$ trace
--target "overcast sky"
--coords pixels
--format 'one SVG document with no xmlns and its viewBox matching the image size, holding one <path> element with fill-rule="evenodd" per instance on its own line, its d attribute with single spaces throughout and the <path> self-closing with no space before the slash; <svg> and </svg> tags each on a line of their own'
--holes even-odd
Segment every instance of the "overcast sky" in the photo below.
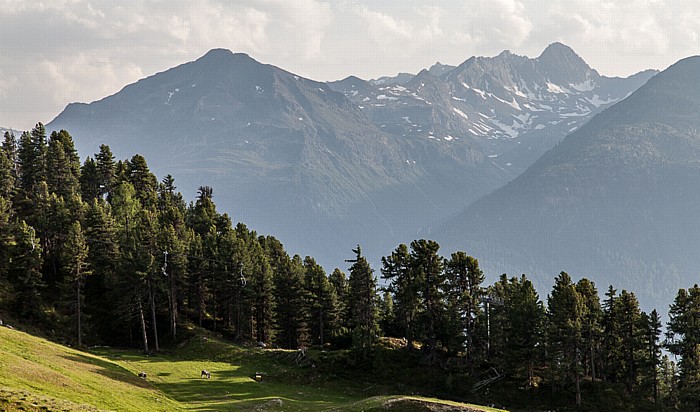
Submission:
<svg viewBox="0 0 700 412">
<path fill-rule="evenodd" d="M 700 53 L 700 8 L 695 0 L 391 0 L 207 0 L 203 1 L 181 0 L 116 1 L 112 0 L 0 0 L 0 126 L 28 131 L 37 121 L 49 122 L 70 102 L 91 102 L 118 91 L 128 83 L 197 58 L 213 47 L 247 53 L 260 62 L 273 64 L 299 75 L 321 81 L 340 79 L 352 74 L 367 79 L 404 72 L 415 73 L 437 62 L 456 65 L 472 56 L 493 56 L 504 50 L 536 58 L 548 44 L 557 41 L 567 44 L 604 76 L 626 76 L 647 68 L 664 69 L 681 58 Z"/>
</svg>

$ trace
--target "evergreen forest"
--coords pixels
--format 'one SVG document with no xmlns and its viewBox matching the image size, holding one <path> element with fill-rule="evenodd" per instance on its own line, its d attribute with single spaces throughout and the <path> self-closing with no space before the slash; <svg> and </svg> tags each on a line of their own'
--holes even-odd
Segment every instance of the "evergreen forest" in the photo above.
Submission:
<svg viewBox="0 0 700 412">
<path fill-rule="evenodd" d="M 159 180 L 149 169 L 144 156 L 117 161 L 107 145 L 82 162 L 67 131 L 50 132 L 40 123 L 20 136 L 5 132 L 0 153 L 0 319 L 27 326 L 50 339 L 80 348 L 101 345 L 137 348 L 152 355 L 177 345 L 193 326 L 216 331 L 232 341 L 262 347 L 317 350 L 340 354 L 329 374 L 347 370 L 403 381 L 420 381 L 420 377 L 401 375 L 402 364 L 424 369 L 432 381 L 425 394 L 455 399 L 494 403 L 513 410 L 573 409 L 600 410 L 700 410 L 700 286 L 679 290 L 662 323 L 660 311 L 643 312 L 635 293 L 558 273 L 547 296 L 541 298 L 526 275 L 502 275 L 489 286 L 477 259 L 461 251 L 442 257 L 439 244 L 426 238 L 399 245 L 382 258 L 380 268 L 373 269 L 359 246 L 349 251 L 345 267 L 327 271 L 310 256 L 289 255 L 278 238 L 259 234 L 216 209 L 214 189 L 201 185 L 194 201 L 187 203 L 170 174 Z M 400 363 L 386 353 L 400 354 Z"/>
</svg>

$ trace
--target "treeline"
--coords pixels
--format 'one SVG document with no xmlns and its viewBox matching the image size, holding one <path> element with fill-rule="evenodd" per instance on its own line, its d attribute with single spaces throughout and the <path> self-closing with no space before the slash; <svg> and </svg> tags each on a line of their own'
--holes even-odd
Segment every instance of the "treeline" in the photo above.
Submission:
<svg viewBox="0 0 700 412">
<path fill-rule="evenodd" d="M 141 155 L 116 162 L 108 146 L 102 145 L 99 152 L 81 163 L 71 136 L 65 130 L 48 135 L 42 123 L 18 137 L 5 132 L 0 158 L 0 311 L 81 345 L 105 343 L 140 346 L 147 352 L 158 351 L 161 342 L 171 343 L 177 340 L 182 320 L 231 334 L 232 338 L 295 348 L 312 345 L 369 348 L 379 331 L 374 329 L 376 281 L 358 246 L 348 278 L 339 268 L 329 275 L 311 257 L 289 256 L 280 241 L 271 236 L 261 236 L 240 223 L 234 226 L 230 217 L 217 211 L 211 187 L 200 187 L 196 201 L 186 204 L 170 174 L 159 182 Z"/>
<path fill-rule="evenodd" d="M 662 336 L 660 314 L 642 312 L 634 293 L 609 287 L 601 301 L 595 285 L 585 278 L 575 282 L 562 271 L 544 303 L 527 277 L 502 277 L 491 286 L 484 285 L 485 278 L 477 260 L 461 251 L 442 258 L 436 241 L 422 240 L 399 246 L 383 259 L 380 274 L 387 286 L 379 289 L 376 276 L 358 246 L 348 263 L 348 275 L 338 268 L 329 274 L 310 257 L 290 256 L 277 238 L 260 235 L 216 210 L 211 187 L 200 187 L 196 201 L 186 204 L 170 174 L 159 182 L 140 155 L 117 162 L 107 146 L 81 164 L 67 131 L 47 133 L 42 123 L 18 137 L 6 132 L 0 152 L 0 311 L 79 345 L 110 344 L 138 346 L 148 353 L 177 341 L 185 321 L 229 334 L 233 338 L 292 348 L 311 346 L 353 349 L 358 356 L 370 358 L 381 336 L 404 337 L 407 354 L 425 365 L 444 368 L 447 377 L 464 376 L 477 390 L 501 379 L 534 394 L 550 388 L 552 396 L 580 406 L 596 386 L 608 389 L 627 402 L 700 411 L 700 287 L 681 290 L 670 309 L 666 335 Z M 678 360 L 677 364 L 662 354 L 663 347 Z"/>
</svg>

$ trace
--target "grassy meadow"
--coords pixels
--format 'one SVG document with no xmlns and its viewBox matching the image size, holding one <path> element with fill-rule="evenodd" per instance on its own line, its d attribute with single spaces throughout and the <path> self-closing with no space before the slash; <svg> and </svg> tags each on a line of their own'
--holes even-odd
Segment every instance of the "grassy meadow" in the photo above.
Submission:
<svg viewBox="0 0 700 412">
<path fill-rule="evenodd" d="M 227 343 L 211 335 L 197 334 L 172 351 L 152 356 L 136 351 L 99 347 L 85 352 L 62 346 L 17 330 L 0 327 L 0 410 L 8 411 L 321 411 L 355 412 L 366 411 L 497 411 L 492 409 L 427 398 L 404 396 L 368 396 L 365 383 L 339 379 L 317 369 L 312 361 L 300 362 L 295 351 L 247 348 Z M 211 379 L 200 378 L 202 368 L 211 372 Z M 254 381 L 255 372 L 264 374 L 261 382 Z M 137 377 L 142 371 L 148 375 L 146 380 Z"/>
</svg>

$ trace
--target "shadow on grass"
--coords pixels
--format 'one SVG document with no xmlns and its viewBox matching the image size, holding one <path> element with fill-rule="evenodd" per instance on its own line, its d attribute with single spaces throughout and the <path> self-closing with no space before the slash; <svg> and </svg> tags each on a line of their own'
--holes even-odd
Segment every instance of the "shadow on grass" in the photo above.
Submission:
<svg viewBox="0 0 700 412">
<path fill-rule="evenodd" d="M 342 397 L 324 394 L 322 391 L 302 386 L 294 386 L 269 382 L 257 382 L 250 377 L 244 376 L 237 370 L 217 370 L 212 372 L 212 379 L 189 378 L 178 382 L 157 383 L 156 387 L 177 401 L 189 404 L 192 410 L 203 411 L 253 410 L 320 410 L 335 406 L 350 400 Z"/>
<path fill-rule="evenodd" d="M 152 386 L 144 380 L 139 378 L 131 372 L 119 365 L 96 358 L 78 354 L 72 354 L 70 355 L 62 355 L 63 358 L 70 361 L 90 365 L 97 367 L 95 372 L 110 379 L 132 384 L 132 385 L 144 388 L 149 388 Z"/>
<path fill-rule="evenodd" d="M 173 398 L 182 402 L 212 401 L 231 400 L 243 400 L 248 398 L 259 391 L 260 384 L 251 379 L 247 382 L 241 380 L 241 374 L 231 370 L 213 370 L 211 373 L 212 379 L 204 379 L 196 377 L 183 379 L 177 382 L 161 382 L 156 385 L 160 390 L 168 394 Z"/>
</svg>

